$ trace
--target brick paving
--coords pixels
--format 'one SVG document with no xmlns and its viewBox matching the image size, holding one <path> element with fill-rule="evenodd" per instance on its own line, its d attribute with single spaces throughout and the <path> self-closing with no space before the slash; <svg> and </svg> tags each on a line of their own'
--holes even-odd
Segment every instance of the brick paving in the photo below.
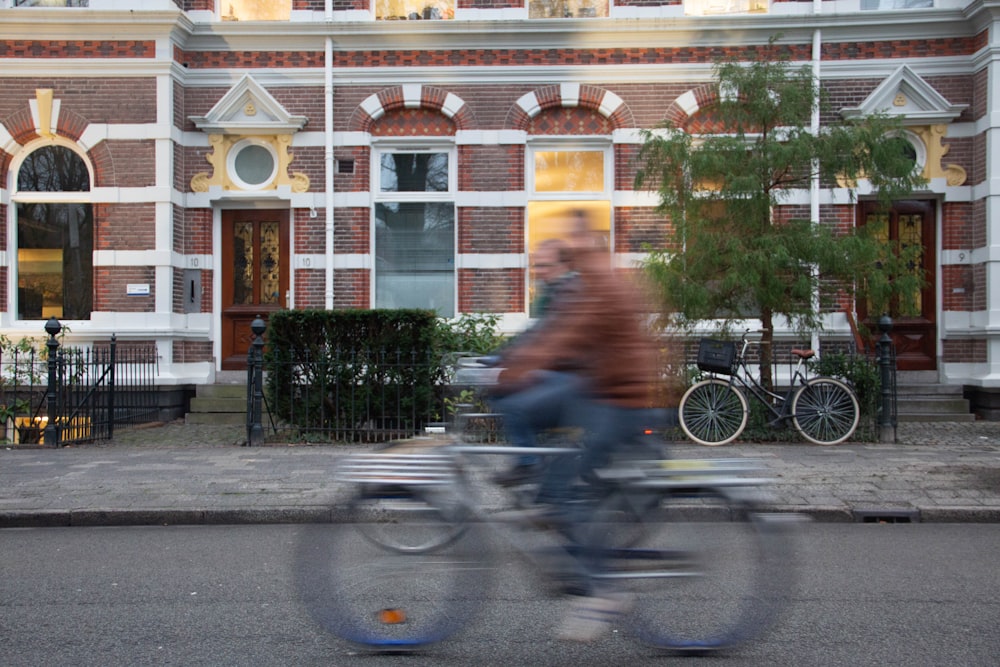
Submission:
<svg viewBox="0 0 1000 667">
<path fill-rule="evenodd" d="M 332 481 L 337 462 L 344 454 L 366 449 L 362 446 L 270 444 L 259 448 L 241 447 L 245 430 L 238 426 L 188 425 L 178 422 L 120 432 L 112 442 L 57 449 L 0 448 L 0 526 L 40 526 L 294 522 L 338 519 L 345 491 Z M 769 482 L 761 491 L 761 501 L 768 510 L 803 513 L 818 521 L 896 520 L 935 522 L 1000 522 L 1000 422 L 906 423 L 899 426 L 895 444 L 847 443 L 832 448 L 800 443 L 737 444 L 713 449 L 680 442 L 670 447 L 673 458 L 736 458 L 757 460 Z M 487 505 L 501 503 L 496 490 L 485 494 Z M 496 457 L 489 457 L 495 467 L 504 464 Z"/>
</svg>

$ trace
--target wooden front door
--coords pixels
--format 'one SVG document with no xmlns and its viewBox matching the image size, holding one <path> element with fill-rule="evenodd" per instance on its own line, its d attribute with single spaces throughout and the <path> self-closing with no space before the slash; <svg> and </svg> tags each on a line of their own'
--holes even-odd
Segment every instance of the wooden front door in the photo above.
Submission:
<svg viewBox="0 0 1000 667">
<path fill-rule="evenodd" d="M 289 286 L 288 249 L 289 214 L 287 210 L 237 210 L 224 212 L 222 219 L 222 308 L 221 324 L 222 346 L 222 370 L 239 370 L 247 367 L 247 353 L 253 340 L 251 324 L 258 315 L 266 322 L 270 313 L 286 307 L 286 297 Z"/>
<path fill-rule="evenodd" d="M 914 246 L 921 248 L 919 256 L 911 270 L 923 269 L 925 283 L 923 288 L 901 296 L 891 304 L 889 314 L 894 322 L 891 334 L 896 350 L 898 370 L 936 370 L 936 317 L 935 224 L 935 203 L 927 200 L 895 201 L 889 211 L 881 210 L 875 202 L 862 202 L 860 224 L 877 225 L 876 234 L 897 251 Z M 869 312 L 869 304 L 858 301 L 858 320 L 863 322 L 877 339 L 880 335 L 877 324 L 882 313 Z"/>
</svg>

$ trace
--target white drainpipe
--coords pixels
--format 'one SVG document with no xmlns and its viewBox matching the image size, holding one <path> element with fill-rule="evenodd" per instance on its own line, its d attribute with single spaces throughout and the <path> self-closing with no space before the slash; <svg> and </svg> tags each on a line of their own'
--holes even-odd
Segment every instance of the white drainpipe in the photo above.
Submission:
<svg viewBox="0 0 1000 667">
<path fill-rule="evenodd" d="M 332 310 L 334 302 L 334 172 L 333 113 L 333 42 L 331 34 L 326 36 L 325 43 L 325 77 L 324 89 L 325 111 L 325 189 L 326 193 L 325 228 L 326 255 L 325 270 L 325 301 L 324 305 L 327 310 Z M 332 0 L 325 0 L 325 20 L 328 28 L 332 28 L 333 21 Z"/>
</svg>

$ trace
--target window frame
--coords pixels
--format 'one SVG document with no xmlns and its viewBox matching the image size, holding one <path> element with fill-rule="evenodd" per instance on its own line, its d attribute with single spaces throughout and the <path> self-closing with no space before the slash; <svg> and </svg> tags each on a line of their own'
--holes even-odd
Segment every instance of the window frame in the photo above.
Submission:
<svg viewBox="0 0 1000 667">
<path fill-rule="evenodd" d="M 529 138 L 525 151 L 525 186 L 527 202 L 524 213 L 524 249 L 529 257 L 535 243 L 546 237 L 535 238 L 530 214 L 533 203 L 549 203 L 553 205 L 564 203 L 571 206 L 574 201 L 581 204 L 606 203 L 608 208 L 608 228 L 609 262 L 613 262 L 615 225 L 614 216 L 614 143 L 611 137 L 546 137 Z M 601 152 L 603 156 L 603 186 L 601 190 L 587 191 L 538 191 L 536 185 L 537 180 L 535 155 L 540 152 Z M 523 279 L 524 312 L 530 319 L 531 315 L 532 296 L 535 290 L 530 264 L 526 256 Z"/>
<path fill-rule="evenodd" d="M 94 223 L 93 236 L 93 244 L 91 248 L 92 270 L 97 269 L 93 259 L 97 249 L 96 237 L 97 227 L 94 211 L 94 197 L 95 179 L 93 165 L 82 150 L 75 144 L 57 137 L 33 141 L 25 145 L 19 156 L 11 162 L 8 175 L 10 198 L 8 207 L 7 240 L 6 256 L 8 275 L 8 290 L 6 306 L 10 319 L 18 325 L 25 325 L 42 321 L 46 319 L 23 319 L 19 317 L 18 289 L 19 277 L 19 265 L 18 204 L 85 204 L 91 206 L 91 217 Z M 88 191 L 61 191 L 55 192 L 23 191 L 18 188 L 18 177 L 25 161 L 35 152 L 49 147 L 60 147 L 70 150 L 81 160 L 88 172 Z M 60 322 L 89 323 L 95 311 L 92 292 L 90 317 L 84 320 L 59 318 Z"/>
<path fill-rule="evenodd" d="M 452 313 L 441 316 L 456 317 L 460 313 L 458 297 L 458 208 L 457 200 L 458 182 L 458 150 L 452 139 L 429 139 L 415 142 L 411 139 L 406 141 L 374 141 L 371 148 L 370 189 L 371 194 L 370 217 L 370 254 L 371 262 L 369 288 L 369 302 L 373 308 L 383 307 L 377 301 L 378 259 L 376 212 L 378 204 L 399 203 L 428 203 L 451 204 L 453 212 L 452 249 Z M 448 162 L 447 187 L 444 191 L 433 192 L 423 191 L 381 191 L 382 156 L 388 154 L 446 154 Z"/>
</svg>

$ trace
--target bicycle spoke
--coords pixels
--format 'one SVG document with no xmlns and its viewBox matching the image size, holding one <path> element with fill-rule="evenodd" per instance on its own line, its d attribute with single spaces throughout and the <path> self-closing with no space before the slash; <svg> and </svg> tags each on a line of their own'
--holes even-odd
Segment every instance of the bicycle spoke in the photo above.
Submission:
<svg viewBox="0 0 1000 667">
<path fill-rule="evenodd" d="M 717 380 L 708 380 L 692 386 L 682 399 L 679 411 L 682 429 L 693 439 L 701 444 L 712 445 L 724 444 L 732 441 L 742 432 L 747 420 L 747 409 L 745 397 L 727 383 Z"/>
<path fill-rule="evenodd" d="M 830 378 L 815 378 L 802 387 L 793 399 L 793 410 L 795 426 L 805 438 L 818 444 L 837 444 L 852 436 L 859 419 L 859 409 L 856 398 L 848 386 L 838 380 Z"/>
</svg>

